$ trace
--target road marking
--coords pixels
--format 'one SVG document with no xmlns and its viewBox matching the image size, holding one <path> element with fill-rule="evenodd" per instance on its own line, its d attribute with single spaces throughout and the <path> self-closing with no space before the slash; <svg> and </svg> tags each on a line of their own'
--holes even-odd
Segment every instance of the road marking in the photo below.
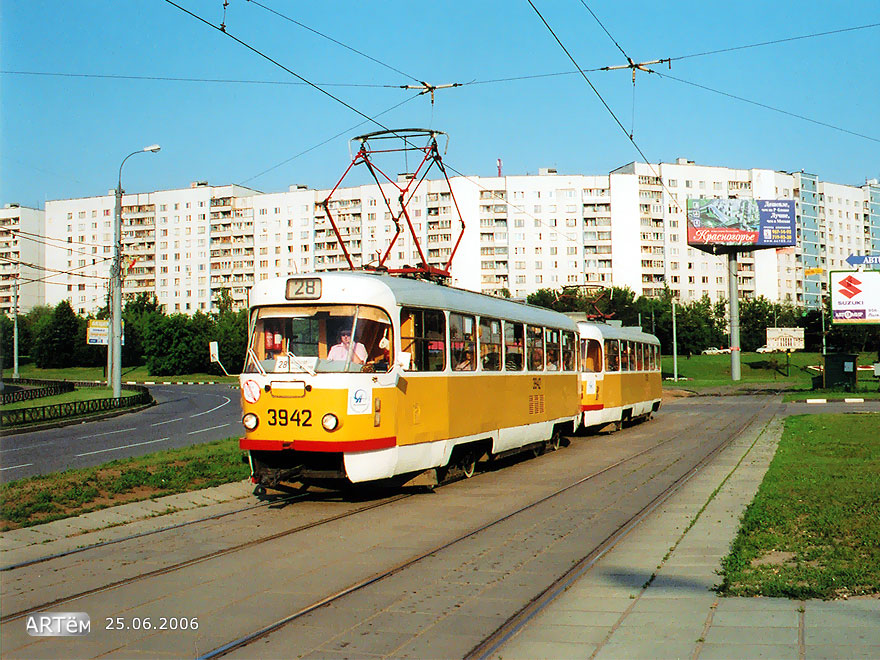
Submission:
<svg viewBox="0 0 880 660">
<path fill-rule="evenodd" d="M 19 465 L 0 468 L 0 471 L 2 471 L 20 468 L 29 466 L 34 465 L 31 463 L 27 463 L 29 464 L 23 464 Z"/>
<path fill-rule="evenodd" d="M 230 423 L 229 423 L 221 425 L 191 432 L 188 433 L 188 435 L 191 435 L 204 432 L 221 428 L 223 428 L 230 425 Z"/>
<path fill-rule="evenodd" d="M 168 420 L 161 422 L 151 424 L 151 426 L 156 426 L 174 422 L 182 420 L 184 418 L 176 418 L 174 419 Z"/>
<path fill-rule="evenodd" d="M 103 436 L 120 433 L 132 431 L 137 430 L 134 428 L 126 428 L 128 429 L 123 429 L 102 433 L 92 435 L 88 436 L 83 436 L 76 439 L 81 440 L 86 439 Z"/>
<path fill-rule="evenodd" d="M 9 449 L 0 449 L 0 453 L 7 453 L 25 450 L 56 444 L 55 442 L 46 442 L 27 446 Z"/>
<path fill-rule="evenodd" d="M 206 414 L 207 414 L 224 406 L 231 402 L 230 398 L 224 396 L 225 401 L 221 404 L 210 410 L 195 414 L 189 417 L 193 418 Z"/>
<path fill-rule="evenodd" d="M 137 443 L 130 444 L 122 446 L 88 452 L 75 455 L 79 457 L 101 453 L 113 451 L 160 442 L 165 441 L 169 439 L 168 437 L 160 439 Z"/>
</svg>

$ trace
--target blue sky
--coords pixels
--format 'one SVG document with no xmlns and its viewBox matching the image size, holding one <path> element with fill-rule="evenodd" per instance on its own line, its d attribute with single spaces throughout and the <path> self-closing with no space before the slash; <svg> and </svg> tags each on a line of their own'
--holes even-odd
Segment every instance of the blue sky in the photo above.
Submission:
<svg viewBox="0 0 880 660">
<path fill-rule="evenodd" d="M 82 2 L 5 0 L 0 5 L 0 180 L 0 202 L 42 207 L 45 200 L 106 194 L 114 186 L 121 158 L 145 145 L 160 143 L 163 151 L 128 160 L 122 181 L 128 192 L 184 187 L 196 179 L 213 184 L 240 183 L 265 191 L 284 191 L 291 183 L 331 188 L 349 163 L 348 137 L 378 129 L 348 108 L 298 81 L 284 70 L 162 0 L 86 0 Z M 810 171 L 829 181 L 858 185 L 880 174 L 880 26 L 699 57 L 685 57 L 696 53 L 880 23 L 877 1 L 830 2 L 592 2 L 577 0 L 532 0 L 583 70 L 624 63 L 623 54 L 587 10 L 588 5 L 623 50 L 637 62 L 672 57 L 672 67 L 654 65 L 661 76 L 639 73 L 634 93 L 629 71 L 589 72 L 587 76 L 650 161 L 671 161 L 680 156 L 711 166 Z M 371 117 L 404 103 L 379 118 L 387 128 L 432 127 L 451 135 L 445 162 L 464 174 L 492 176 L 501 157 L 506 175 L 536 173 L 539 167 L 555 167 L 562 173 L 600 174 L 642 157 L 582 77 L 574 72 L 574 67 L 528 2 L 292 2 L 260 0 L 261 4 L 382 61 L 384 67 L 245 0 L 230 0 L 225 19 L 228 32 Z M 216 26 L 223 20 L 223 0 L 176 0 Z M 433 110 L 428 97 L 397 88 L 416 79 L 434 84 L 469 83 L 454 89 L 438 90 Z M 83 77 L 78 74 L 257 81 L 284 84 L 228 83 Z M 823 126 L 693 86 L 707 87 L 836 127 Z M 31 75 L 9 72 L 73 74 L 77 76 Z M 342 136 L 294 157 L 342 132 Z"/>
</svg>

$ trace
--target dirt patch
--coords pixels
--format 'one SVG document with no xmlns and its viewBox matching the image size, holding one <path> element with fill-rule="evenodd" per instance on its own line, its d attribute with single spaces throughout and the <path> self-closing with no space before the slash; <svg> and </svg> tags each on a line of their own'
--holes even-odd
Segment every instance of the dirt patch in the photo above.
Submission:
<svg viewBox="0 0 880 660">
<path fill-rule="evenodd" d="M 792 552 L 772 551 L 762 556 L 754 559 L 749 564 L 753 567 L 764 566 L 779 566 L 794 562 L 796 554 Z"/>
</svg>

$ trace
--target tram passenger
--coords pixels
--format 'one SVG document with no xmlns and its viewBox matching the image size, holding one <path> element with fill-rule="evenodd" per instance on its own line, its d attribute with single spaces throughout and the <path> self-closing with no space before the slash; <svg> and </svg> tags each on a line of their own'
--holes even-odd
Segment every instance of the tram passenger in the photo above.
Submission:
<svg viewBox="0 0 880 660">
<path fill-rule="evenodd" d="M 473 356 L 472 352 L 469 350 L 467 350 L 462 353 L 460 357 L 460 361 L 456 364 L 455 369 L 457 371 L 470 371 L 474 369 Z"/>
<path fill-rule="evenodd" d="M 327 355 L 327 360 L 345 360 L 349 352 L 351 345 L 351 331 L 346 329 L 339 332 L 339 342 L 330 348 Z M 367 359 L 367 351 L 363 344 L 359 342 L 355 342 L 352 357 L 352 362 L 359 364 L 364 364 Z"/>
<path fill-rule="evenodd" d="M 544 354 L 542 348 L 534 348 L 531 353 L 530 358 L 530 369 L 534 371 L 539 371 L 544 370 Z"/>
</svg>

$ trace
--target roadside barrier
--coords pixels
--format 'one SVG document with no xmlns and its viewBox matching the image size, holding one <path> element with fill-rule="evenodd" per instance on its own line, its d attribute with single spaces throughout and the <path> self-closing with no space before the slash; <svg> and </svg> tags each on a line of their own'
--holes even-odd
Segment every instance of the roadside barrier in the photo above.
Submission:
<svg viewBox="0 0 880 660">
<path fill-rule="evenodd" d="M 152 401 L 148 387 L 140 385 L 126 385 L 126 389 L 135 390 L 135 394 L 112 398 L 92 399 L 5 411 L 0 416 L 0 425 L 4 428 L 42 422 L 62 421 L 69 418 L 111 411 L 148 403 Z M 81 382 L 71 382 L 70 386 L 83 387 L 95 387 L 100 385 L 95 383 Z"/>
<path fill-rule="evenodd" d="M 2 382 L 9 385 L 20 385 L 43 386 L 17 390 L 10 392 L 3 391 L 0 403 L 5 404 L 13 403 L 51 396 L 59 394 L 73 391 L 75 386 L 72 382 L 35 379 L 12 379 L 4 378 Z"/>
</svg>

